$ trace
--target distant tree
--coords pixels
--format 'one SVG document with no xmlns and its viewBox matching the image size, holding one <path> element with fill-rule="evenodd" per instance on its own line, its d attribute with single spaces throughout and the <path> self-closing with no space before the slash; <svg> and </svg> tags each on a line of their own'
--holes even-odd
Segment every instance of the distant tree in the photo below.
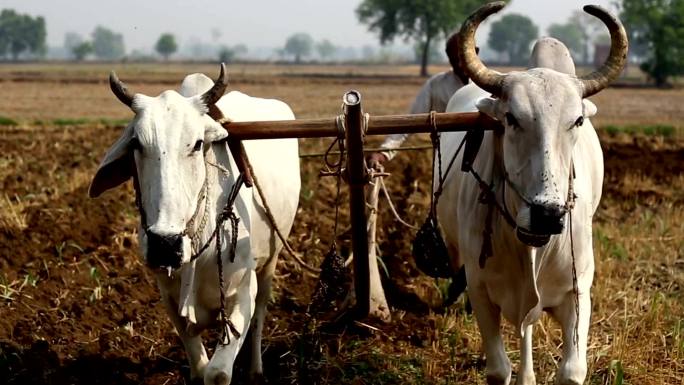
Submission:
<svg viewBox="0 0 684 385">
<path fill-rule="evenodd" d="M 178 47 L 175 38 L 173 34 L 167 33 L 163 33 L 159 38 L 155 46 L 155 50 L 167 60 L 170 55 L 176 52 Z"/>
<path fill-rule="evenodd" d="M 428 55 L 428 62 L 433 63 L 441 61 L 443 57 L 441 52 L 444 52 L 443 45 L 442 46 L 443 41 L 441 40 L 433 40 L 429 48 Z M 424 42 L 416 42 L 413 47 L 415 60 L 417 63 L 421 63 L 424 51 L 425 51 Z"/>
<path fill-rule="evenodd" d="M 84 42 L 84 41 L 83 37 L 79 34 L 74 32 L 68 32 L 66 33 L 65 33 L 63 46 L 66 52 L 71 53 L 73 53 L 73 49 L 79 45 Z"/>
<path fill-rule="evenodd" d="M 237 59 L 248 52 L 247 46 L 243 44 L 238 44 L 232 47 L 226 46 L 221 46 L 218 52 L 218 58 L 220 62 L 228 63 L 233 61 Z"/>
<path fill-rule="evenodd" d="M 41 56 L 45 53 L 46 28 L 44 18 L 39 16 L 34 18 L 29 15 L 20 14 L 11 9 L 3 9 L 0 13 L 0 56 L 11 55 L 13 60 L 17 60 L 22 53 L 29 52 Z"/>
<path fill-rule="evenodd" d="M 580 31 L 582 38 L 582 61 L 584 64 L 588 64 L 592 61 L 589 55 L 591 45 L 596 44 L 595 37 L 598 32 L 605 28 L 602 22 L 596 18 L 580 10 L 575 10 L 567 23 L 574 25 Z"/>
<path fill-rule="evenodd" d="M 125 55 L 125 48 L 122 34 L 114 33 L 113 31 L 101 26 L 97 26 L 92 34 L 93 53 L 100 59 L 111 60 L 119 59 Z"/>
<path fill-rule="evenodd" d="M 641 65 L 641 69 L 649 75 L 659 87 L 666 86 L 670 77 L 684 74 L 684 0 L 622 0 L 622 19 L 627 27 L 632 42 L 643 45 L 642 49 L 646 51 L 645 59 Z"/>
<path fill-rule="evenodd" d="M 331 42 L 327 39 L 324 39 L 316 44 L 316 50 L 321 60 L 326 61 L 334 55 L 338 48 Z"/>
<path fill-rule="evenodd" d="M 224 46 L 219 49 L 218 56 L 219 62 L 225 63 L 229 63 L 233 61 L 235 57 L 236 53 L 234 50 L 226 46 Z"/>
<path fill-rule="evenodd" d="M 422 48 L 420 73 L 423 77 L 428 75 L 427 68 L 429 60 L 429 49 L 434 39 L 440 36 L 445 37 L 456 28 L 457 28 L 467 15 L 487 0 L 463 0 L 459 1 L 451 0 L 363 0 L 355 11 L 361 23 L 368 25 L 369 30 L 379 32 L 381 45 L 393 41 L 395 37 L 402 36 L 407 40 L 413 40 L 419 43 Z"/>
<path fill-rule="evenodd" d="M 527 63 L 529 59 L 531 42 L 538 37 L 538 27 L 534 24 L 530 18 L 519 14 L 508 14 L 492 24 L 488 40 L 488 45 L 497 52 L 508 54 L 510 64 L 515 65 L 523 65 Z"/>
<path fill-rule="evenodd" d="M 584 55 L 584 40 L 582 28 L 580 28 L 577 24 L 570 22 L 563 24 L 552 24 L 549 26 L 547 31 L 549 35 L 563 42 L 572 53 L 575 59 L 586 61 L 586 57 Z"/>
<path fill-rule="evenodd" d="M 242 57 L 247 54 L 248 50 L 248 47 L 244 44 L 237 44 L 231 48 L 234 51 L 236 59 Z"/>
<path fill-rule="evenodd" d="M 76 60 L 81 61 L 88 55 L 92 53 L 93 52 L 93 48 L 92 43 L 86 41 L 79 44 L 71 49 L 71 52 L 76 59 Z"/>
<path fill-rule="evenodd" d="M 312 51 L 313 41 L 312 37 L 308 34 L 304 33 L 298 33 L 289 37 L 286 42 L 284 49 L 285 53 L 295 56 L 295 63 L 300 63 L 302 58 L 310 55 Z"/>
</svg>

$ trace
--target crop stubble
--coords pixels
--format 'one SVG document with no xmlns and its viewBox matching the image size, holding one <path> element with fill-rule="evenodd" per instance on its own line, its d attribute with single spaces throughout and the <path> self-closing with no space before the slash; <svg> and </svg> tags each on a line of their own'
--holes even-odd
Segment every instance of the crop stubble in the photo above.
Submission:
<svg viewBox="0 0 684 385">
<path fill-rule="evenodd" d="M 40 68 L 21 72 L 7 67 L 0 69 L 0 114 L 21 122 L 19 127 L 0 127 L 0 345 L 0 377 L 11 383 L 183 383 L 186 372 L 184 354 L 159 301 L 153 276 L 145 270 L 137 254 L 136 215 L 130 184 L 91 201 L 86 198 L 87 185 L 106 147 L 116 138 L 122 127 L 96 121 L 125 119 L 132 114 L 109 93 L 104 66 L 87 66 L 80 69 Z M 684 376 L 684 203 L 684 142 L 677 138 L 601 134 L 607 170 L 603 201 L 595 221 L 596 270 L 589 356 L 591 384 L 611 383 L 619 361 L 627 382 L 637 384 L 681 384 Z M 320 335 L 322 354 L 308 355 L 302 335 L 305 309 L 314 283 L 286 256 L 282 256 L 266 331 L 266 374 L 272 383 L 303 383 L 310 368 L 318 383 L 484 383 L 479 334 L 471 316 L 463 314 L 461 302 L 445 313 L 429 309 L 440 305 L 443 282 L 435 282 L 417 273 L 409 254 L 413 234 L 396 223 L 381 202 L 380 248 L 391 279 L 384 278 L 394 320 L 376 332 L 356 327 Z M 408 76 L 406 68 L 255 67 L 251 69 L 237 68 L 231 77 L 233 88 L 256 96 L 281 98 L 290 104 L 300 118 L 337 115 L 343 91 L 354 87 L 362 92 L 366 110 L 374 114 L 404 113 L 423 80 Z M 302 160 L 303 195 L 291 242 L 313 264 L 320 263 L 332 237 L 334 180 L 317 178 L 321 159 Z M 593 98 L 600 109 L 594 124 L 681 124 L 683 91 L 609 89 Z M 423 220 L 428 203 L 429 153 L 403 153 L 388 166 L 388 184 L 400 213 L 412 223 Z M 173 66 L 163 70 L 145 66 L 121 69 L 134 90 L 151 94 L 176 86 L 184 73 L 199 71 L 193 66 Z M 535 332 L 535 365 L 539 383 L 551 383 L 560 349 L 560 332 L 546 316 Z M 302 140 L 301 152 L 320 151 L 328 141 Z M 50 123 L 55 119 L 88 119 L 93 123 L 59 126 Z M 508 338 L 512 358 L 517 358 L 517 342 Z M 198 69 L 213 76 L 214 66 Z M 411 141 L 426 143 L 420 135 Z M 348 224 L 343 214 L 342 229 Z M 352 72 L 355 76 L 337 77 Z"/>
</svg>

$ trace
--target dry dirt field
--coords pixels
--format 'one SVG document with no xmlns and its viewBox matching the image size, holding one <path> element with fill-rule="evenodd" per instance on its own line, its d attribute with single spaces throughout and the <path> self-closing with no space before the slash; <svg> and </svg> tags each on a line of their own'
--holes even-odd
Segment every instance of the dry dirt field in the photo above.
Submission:
<svg viewBox="0 0 684 385">
<path fill-rule="evenodd" d="M 178 85 L 185 74 L 200 71 L 215 77 L 217 65 L 78 65 L 0 65 L 0 384 L 184 384 L 188 373 L 184 352 L 163 310 L 152 274 L 146 270 L 137 252 L 137 217 L 131 185 L 116 189 L 93 201 L 87 198 L 88 184 L 107 146 L 115 140 L 131 113 L 110 92 L 105 78 L 112 67 L 136 91 L 152 95 Z M 599 130 L 606 162 L 604 196 L 593 227 L 596 263 L 589 348 L 589 384 L 684 384 L 684 136 L 684 90 L 613 88 L 593 97 L 600 111 L 593 121 Z M 316 280 L 305 274 L 289 256 L 282 254 L 265 332 L 265 373 L 270 384 L 484 384 L 484 366 L 479 335 L 472 315 L 465 313 L 463 300 L 446 309 L 440 306 L 447 281 L 435 281 L 417 272 L 409 252 L 414 233 L 396 223 L 382 200 L 378 239 L 387 273 L 382 273 L 394 320 L 371 328 L 355 325 L 313 333 L 307 328 L 305 312 Z M 301 119 L 339 114 L 342 93 L 351 88 L 361 90 L 366 111 L 375 114 L 405 113 L 422 82 L 415 67 L 229 66 L 232 88 L 257 96 L 283 99 Z M 321 158 L 303 158 L 302 167 L 303 186 L 297 220 L 289 241 L 312 264 L 320 264 L 331 242 L 333 223 L 334 180 L 317 176 L 322 164 Z M 423 221 L 429 203 L 430 153 L 408 151 L 389 164 L 387 185 L 401 215 L 413 224 Z M 535 330 L 535 370 L 539 384 L 551 384 L 560 352 L 560 330 L 546 316 Z M 321 152 L 329 140 L 300 140 L 301 153 Z M 508 338 L 508 352 L 515 366 L 519 354 L 516 341 Z M 428 144 L 425 137 L 412 138 L 414 144 Z M 343 214 L 341 228 L 348 226 Z"/>
</svg>

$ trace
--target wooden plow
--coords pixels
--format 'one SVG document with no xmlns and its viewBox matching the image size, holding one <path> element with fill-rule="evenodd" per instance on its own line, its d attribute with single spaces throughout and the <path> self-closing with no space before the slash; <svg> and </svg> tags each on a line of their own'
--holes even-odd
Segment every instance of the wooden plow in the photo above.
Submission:
<svg viewBox="0 0 684 385">
<path fill-rule="evenodd" d="M 364 152 L 365 135 L 385 135 L 399 133 L 420 133 L 479 130 L 492 130 L 500 127 L 499 123 L 491 118 L 478 112 L 458 113 L 432 113 L 407 115 L 371 116 L 363 113 L 361 93 L 352 89 L 344 94 L 342 113 L 339 117 L 318 119 L 303 119 L 280 121 L 234 122 L 222 123 L 232 138 L 238 140 L 247 140 L 289 138 L 313 138 L 332 137 L 344 139 L 347 153 L 346 167 L 350 198 L 350 218 L 352 241 L 354 284 L 356 299 L 355 318 L 368 318 L 371 308 L 370 267 L 369 257 L 368 218 L 366 211 L 366 187 L 371 180 L 365 163 Z"/>
</svg>

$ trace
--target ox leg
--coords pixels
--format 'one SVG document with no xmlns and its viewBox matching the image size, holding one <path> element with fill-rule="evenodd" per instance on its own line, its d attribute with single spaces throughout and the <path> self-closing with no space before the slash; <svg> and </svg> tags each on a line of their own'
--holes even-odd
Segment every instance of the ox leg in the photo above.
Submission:
<svg viewBox="0 0 684 385">
<path fill-rule="evenodd" d="M 256 298 L 255 309 L 250 335 L 251 341 L 251 352 L 250 375 L 251 383 L 258 383 L 262 380 L 263 373 L 262 350 L 261 351 L 263 329 L 267 307 L 270 298 L 272 285 L 272 279 L 275 271 L 277 259 L 277 253 L 268 260 L 259 272 L 257 277 L 258 281 L 258 289 Z"/>
<path fill-rule="evenodd" d="M 501 318 L 500 309 L 490 301 L 486 291 L 483 287 L 471 287 L 470 290 L 472 306 L 483 341 L 486 358 L 486 376 L 488 385 L 509 385 L 511 377 L 511 365 L 505 351 L 500 329 Z"/>
<path fill-rule="evenodd" d="M 532 345 L 533 325 L 528 325 L 525 329 L 524 336 L 520 340 L 520 364 L 517 376 L 516 385 L 532 385 L 536 384 L 535 374 L 533 368 Z"/>
<path fill-rule="evenodd" d="M 591 302 L 589 293 L 581 291 L 578 297 L 579 303 L 579 318 L 577 326 L 578 337 L 576 346 L 574 339 L 575 331 L 575 324 L 577 319 L 575 305 L 575 297 L 572 292 L 568 293 L 562 304 L 557 307 L 552 309 L 552 314 L 560 324 L 563 332 L 563 350 L 562 357 L 556 377 L 556 383 L 560 385 L 579 385 L 583 383 L 587 373 L 587 362 L 586 358 L 588 331 L 590 320 Z"/>
<path fill-rule="evenodd" d="M 187 321 L 178 314 L 178 305 L 163 286 L 159 284 L 160 290 L 161 298 L 167 312 L 181 340 L 187 355 L 190 369 L 190 377 L 193 382 L 202 379 L 204 370 L 209 361 L 207 354 L 200 335 L 191 335 L 187 329 Z"/>
<path fill-rule="evenodd" d="M 220 340 L 217 346 L 215 352 L 205 369 L 204 380 L 205 385 L 227 385 L 231 383 L 234 362 L 249 330 L 250 322 L 254 312 L 257 290 L 256 273 L 251 269 L 248 268 L 237 287 L 236 292 L 232 299 L 227 302 L 232 304 L 232 308 L 226 308 L 227 317 L 240 334 L 240 338 L 230 334 L 230 342 L 226 345 L 222 345 Z"/>
</svg>

